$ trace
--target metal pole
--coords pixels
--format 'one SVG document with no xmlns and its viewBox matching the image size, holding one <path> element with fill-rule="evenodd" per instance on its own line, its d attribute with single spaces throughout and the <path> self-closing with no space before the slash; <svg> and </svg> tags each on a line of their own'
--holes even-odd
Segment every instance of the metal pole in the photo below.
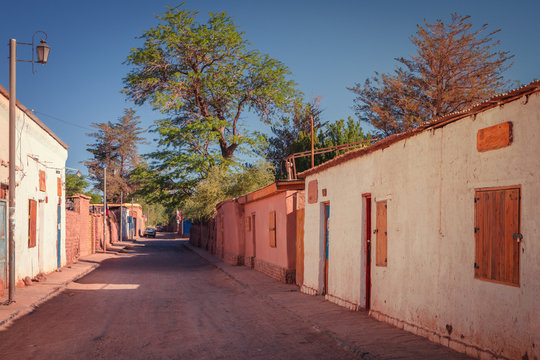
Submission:
<svg viewBox="0 0 540 360">
<path fill-rule="evenodd" d="M 106 217 L 107 201 L 106 188 L 106 184 L 107 168 L 105 164 L 104 169 L 104 175 L 103 196 L 103 252 L 106 253 Z"/>
<path fill-rule="evenodd" d="M 8 303 L 14 302 L 15 288 L 15 234 L 16 186 L 16 148 L 15 144 L 16 138 L 16 39 L 10 39 L 10 62 L 9 85 L 9 173 L 9 257 L 9 288 Z"/>
<path fill-rule="evenodd" d="M 120 241 L 123 241 L 123 191 L 121 191 L 120 206 Z"/>
<path fill-rule="evenodd" d="M 314 126 L 313 117 L 311 114 L 310 118 L 311 122 L 311 166 L 313 169 L 314 165 Z"/>
<path fill-rule="evenodd" d="M 131 199 L 131 223 L 130 230 L 131 240 L 135 239 L 134 238 L 134 232 L 133 228 L 134 226 L 134 221 L 133 204 L 133 196 Z"/>
</svg>

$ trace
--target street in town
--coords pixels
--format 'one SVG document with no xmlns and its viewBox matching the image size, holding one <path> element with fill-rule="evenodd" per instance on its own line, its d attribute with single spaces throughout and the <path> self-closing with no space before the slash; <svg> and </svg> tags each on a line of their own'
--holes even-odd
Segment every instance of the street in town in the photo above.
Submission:
<svg viewBox="0 0 540 360">
<path fill-rule="evenodd" d="M 161 232 L 155 240 L 141 240 L 100 260 L 94 254 L 92 260 L 81 259 L 79 263 L 94 262 L 97 268 L 83 277 L 66 285 L 57 295 L 42 303 L 26 315 L 5 323 L 0 334 L 0 351 L 3 359 L 275 359 L 376 359 L 403 358 L 464 359 L 466 356 L 399 329 L 372 319 L 362 312 L 352 312 L 325 301 L 322 297 L 310 296 L 300 293 L 295 285 L 285 285 L 243 266 L 231 266 L 220 261 L 200 249 L 193 249 L 186 240 L 169 238 Z"/>
</svg>

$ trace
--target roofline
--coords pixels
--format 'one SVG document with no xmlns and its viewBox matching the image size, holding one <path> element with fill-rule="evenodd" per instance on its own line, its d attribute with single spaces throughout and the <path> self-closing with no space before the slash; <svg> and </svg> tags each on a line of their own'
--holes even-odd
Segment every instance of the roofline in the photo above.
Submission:
<svg viewBox="0 0 540 360">
<path fill-rule="evenodd" d="M 39 126 L 49 134 L 53 138 L 63 147 L 67 150 L 71 148 L 64 142 L 36 116 L 33 112 L 28 109 L 21 103 L 17 99 L 16 105 L 19 109 L 29 117 Z M 9 101 L 9 92 L 0 84 L 0 93 Z"/>
<path fill-rule="evenodd" d="M 260 189 L 254 191 L 248 194 L 238 197 L 237 202 L 240 204 L 244 204 L 252 202 L 263 199 L 282 192 L 289 191 L 293 191 L 304 190 L 305 184 L 304 180 L 280 180 Z"/>
<path fill-rule="evenodd" d="M 416 135 L 430 129 L 437 129 L 464 118 L 519 99 L 524 96 L 528 96 L 536 92 L 540 91 L 540 80 L 535 80 L 528 84 L 505 93 L 498 94 L 467 109 L 457 112 L 451 113 L 421 125 L 414 129 L 401 133 L 392 135 L 369 146 L 361 149 L 350 151 L 324 163 L 299 173 L 298 177 L 303 178 L 320 172 L 352 159 L 363 156 L 369 153 L 386 148 L 393 144 Z"/>
</svg>

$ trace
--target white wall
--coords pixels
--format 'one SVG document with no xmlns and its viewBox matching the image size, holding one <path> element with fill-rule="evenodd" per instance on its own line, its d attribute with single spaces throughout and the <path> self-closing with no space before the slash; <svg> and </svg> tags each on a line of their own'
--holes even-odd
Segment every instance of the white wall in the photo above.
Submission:
<svg viewBox="0 0 540 360">
<path fill-rule="evenodd" d="M 57 269 L 57 206 L 60 200 L 61 210 L 61 265 L 65 264 L 65 201 L 64 170 L 68 151 L 27 115 L 17 108 L 17 139 L 16 158 L 17 172 L 15 243 L 16 281 L 28 276 L 32 278 L 40 272 L 49 272 Z M 37 243 L 35 247 L 28 248 L 28 199 L 37 200 Z M 8 128 L 9 119 L 8 100 L 0 95 L 0 128 Z M 39 190 L 39 170 L 46 171 L 46 192 Z M 2 149 L 0 153 L 5 155 L 7 161 L 8 132 L 2 134 Z M 57 196 L 57 177 L 62 178 L 62 197 Z M 0 175 L 0 181 L 8 183 L 7 167 Z"/>
<path fill-rule="evenodd" d="M 315 178 L 319 183 L 319 203 L 306 205 L 305 234 L 305 292 L 320 291 L 323 283 L 321 201 L 330 201 L 331 207 L 329 265 L 329 299 L 343 305 L 365 306 L 365 259 L 364 254 L 362 193 L 372 193 L 372 229 L 376 228 L 375 202 L 388 199 L 388 267 L 375 267 L 376 235 L 372 244 L 372 315 L 478 357 L 478 348 L 499 356 L 521 358 L 527 351 L 529 358 L 539 357 L 540 337 L 540 228 L 540 92 L 506 104 L 457 121 L 437 130 L 429 130 L 380 150 L 306 177 L 306 185 Z M 523 238 L 520 265 L 520 287 L 515 287 L 474 279 L 474 190 L 480 188 L 521 184 L 521 231 Z M 481 153 L 476 150 L 477 130 L 508 121 L 513 121 L 513 143 L 508 147 Z M 326 187 L 329 195 L 324 199 L 320 191 Z"/>
</svg>

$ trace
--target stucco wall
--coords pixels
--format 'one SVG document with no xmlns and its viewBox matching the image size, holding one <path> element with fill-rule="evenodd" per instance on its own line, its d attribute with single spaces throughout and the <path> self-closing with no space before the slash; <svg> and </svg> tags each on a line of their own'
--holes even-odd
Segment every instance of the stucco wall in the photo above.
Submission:
<svg viewBox="0 0 540 360">
<path fill-rule="evenodd" d="M 17 183 L 16 194 L 15 235 L 15 251 L 16 281 L 28 276 L 32 277 L 41 272 L 49 272 L 57 269 L 57 206 L 60 205 L 61 226 L 60 257 L 60 265 L 65 264 L 65 225 L 64 170 L 67 157 L 67 150 L 17 107 L 17 120 L 16 179 Z M 28 203 L 29 199 L 37 200 L 37 246 L 28 248 Z M 7 129 L 9 121 L 8 100 L 0 95 L 0 129 Z M 2 142 L 0 156 L 3 160 L 8 161 L 8 132 L 1 132 Z M 39 186 L 39 170 L 46 172 L 46 191 L 40 191 Z M 8 168 L 0 166 L 0 182 L 8 183 Z M 62 196 L 57 196 L 57 177 L 62 180 Z"/>
<path fill-rule="evenodd" d="M 243 215 L 243 210 L 241 205 L 237 203 L 235 199 L 231 199 L 221 203 L 217 210 L 217 240 L 219 247 L 220 256 L 227 262 L 235 265 L 239 265 L 243 264 L 245 247 L 244 244 L 244 237 L 242 225 Z"/>
<path fill-rule="evenodd" d="M 372 229 L 376 222 L 375 201 L 388 200 L 388 267 L 375 266 L 376 235 L 372 236 L 372 281 L 371 306 L 373 315 L 477 357 L 480 349 L 488 354 L 519 359 L 527 353 L 529 358 L 539 357 L 540 331 L 540 311 L 538 303 L 540 296 L 540 240 L 539 218 L 540 180 L 540 94 L 536 93 L 529 96 L 460 120 L 438 129 L 426 131 L 396 143 L 385 149 L 373 152 L 307 177 L 306 184 L 315 179 L 319 182 L 319 201 L 315 204 L 306 203 L 304 292 L 321 291 L 323 282 L 322 200 L 331 202 L 329 261 L 329 294 L 352 304 L 363 306 L 365 299 L 365 266 L 363 224 L 364 215 L 362 193 L 372 193 Z M 475 188 L 521 185 L 521 231 L 523 238 L 520 265 L 520 287 L 515 287 L 474 279 L 475 240 L 474 235 L 474 194 Z M 508 121 L 513 121 L 513 143 L 508 147 L 481 153 L 476 150 L 477 130 Z M 324 198 L 321 193 L 324 187 L 329 194 Z"/>
<path fill-rule="evenodd" d="M 244 205 L 244 216 L 250 216 L 255 215 L 255 225 L 252 224 L 251 231 L 245 231 L 246 255 L 253 256 L 252 230 L 256 230 L 256 257 L 265 262 L 287 269 L 295 269 L 296 213 L 296 191 L 284 191 L 263 199 L 248 203 Z M 269 240 L 269 215 L 271 211 L 276 211 L 276 247 L 271 247 Z"/>
</svg>

